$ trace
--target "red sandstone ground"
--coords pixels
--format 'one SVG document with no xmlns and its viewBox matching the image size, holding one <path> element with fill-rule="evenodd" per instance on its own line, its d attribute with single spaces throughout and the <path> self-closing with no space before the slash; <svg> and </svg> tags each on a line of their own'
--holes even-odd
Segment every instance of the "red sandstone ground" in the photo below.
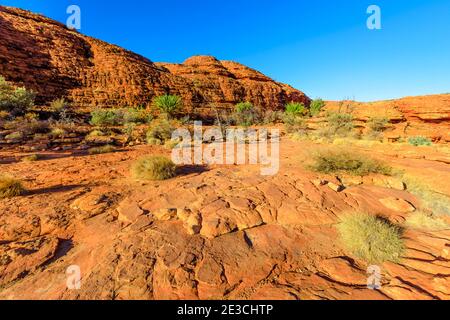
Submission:
<svg viewBox="0 0 450 320">
<path fill-rule="evenodd" d="M 314 181 L 319 178 L 337 182 L 334 178 L 313 173 L 304 167 L 312 151 L 322 146 L 312 142 L 294 142 L 283 138 L 281 152 L 281 172 L 274 177 L 261 177 L 256 166 L 215 166 L 203 171 L 185 168 L 179 177 L 163 182 L 137 183 L 129 177 L 129 166 L 140 155 L 168 153 L 164 148 L 142 146 L 111 154 L 94 156 L 73 156 L 69 153 L 48 153 L 48 160 L 31 163 L 14 162 L 1 165 L 1 170 L 25 180 L 30 193 L 23 197 L 0 201 L 1 220 L 0 235 L 0 298 L 5 299 L 336 299 L 450 299 L 450 230 L 436 232 L 407 229 L 404 236 L 408 250 L 399 264 L 388 263 L 382 264 L 383 286 L 378 292 L 366 288 L 366 263 L 355 258 L 345 250 L 338 240 L 335 225 L 344 212 L 355 210 L 382 215 L 399 224 L 416 208 L 421 209 L 421 200 L 409 193 L 393 178 L 371 177 L 339 193 L 326 186 L 315 185 Z M 450 195 L 448 186 L 450 157 L 448 149 L 429 147 L 419 149 L 403 145 L 382 145 L 374 149 L 355 146 L 345 146 L 355 151 L 368 153 L 425 180 L 439 193 Z M 67 291 L 65 271 L 69 265 L 80 265 L 82 272 L 82 290 Z M 382 205 L 385 199 L 406 200 L 411 206 Z M 2 158 L 17 157 L 16 153 L 1 152 Z"/>
</svg>

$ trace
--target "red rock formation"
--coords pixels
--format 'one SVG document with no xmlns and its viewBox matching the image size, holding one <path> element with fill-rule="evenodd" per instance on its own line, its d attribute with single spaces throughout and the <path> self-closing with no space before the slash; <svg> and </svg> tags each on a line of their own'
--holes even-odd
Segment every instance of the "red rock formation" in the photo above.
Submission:
<svg viewBox="0 0 450 320">
<path fill-rule="evenodd" d="M 286 102 L 293 101 L 309 102 L 308 98 L 301 92 L 289 86 L 278 83 L 256 71 L 234 62 L 221 62 L 212 57 L 195 57 L 188 59 L 183 65 L 156 64 L 145 58 L 116 46 L 85 36 L 68 29 L 63 25 L 48 18 L 18 9 L 0 7 L 0 74 L 8 79 L 37 91 L 39 103 L 46 103 L 64 95 L 80 107 L 100 106 L 105 107 L 118 107 L 150 104 L 154 96 L 168 93 L 182 95 L 186 108 L 186 112 L 207 113 L 213 104 L 222 107 L 228 107 L 242 101 L 249 101 L 265 109 L 273 109 L 282 108 Z"/>
<path fill-rule="evenodd" d="M 349 105 L 354 116 L 359 125 L 364 126 L 371 117 L 386 117 L 393 125 L 391 129 L 388 133 L 388 136 L 393 138 L 402 137 L 421 136 L 428 137 L 437 142 L 450 142 L 450 94 L 443 94 L 441 95 L 435 95 L 410 97 L 394 100 L 379 101 L 369 103 L 349 102 L 344 105 Z M 331 111 L 336 111 L 339 107 L 339 102 L 328 102 L 326 108 Z"/>
</svg>

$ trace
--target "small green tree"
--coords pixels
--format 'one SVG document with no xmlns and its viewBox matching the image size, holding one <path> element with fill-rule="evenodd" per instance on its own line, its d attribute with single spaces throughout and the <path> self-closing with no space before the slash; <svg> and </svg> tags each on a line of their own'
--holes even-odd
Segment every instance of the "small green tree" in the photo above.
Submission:
<svg viewBox="0 0 450 320">
<path fill-rule="evenodd" d="M 153 106 L 160 110 L 162 112 L 170 117 L 173 117 L 182 107 L 182 100 L 179 96 L 173 95 L 162 95 L 164 96 L 159 96 L 154 98 L 153 101 Z"/>
<path fill-rule="evenodd" d="M 0 111 L 4 111 L 9 112 L 12 116 L 16 116 L 25 114 L 28 110 L 34 106 L 35 97 L 36 97 L 35 93 L 29 90 L 24 87 L 15 87 L 10 83 L 6 81 L 4 77 L 0 76 Z"/>
<path fill-rule="evenodd" d="M 328 124 L 330 132 L 333 135 L 337 135 L 346 136 L 351 133 L 351 132 L 354 128 L 354 126 L 353 122 L 354 118 L 352 114 L 348 113 L 341 113 L 337 112 L 339 113 L 332 113 L 328 114 L 327 119 Z"/>
<path fill-rule="evenodd" d="M 288 103 L 285 107 L 285 112 L 288 114 L 298 116 L 302 116 L 306 113 L 306 109 L 304 104 L 303 103 L 291 102 L 292 103 Z"/>
<path fill-rule="evenodd" d="M 319 115 L 325 105 L 325 102 L 321 99 L 320 98 L 312 101 L 310 107 L 310 113 L 312 117 Z"/>
</svg>

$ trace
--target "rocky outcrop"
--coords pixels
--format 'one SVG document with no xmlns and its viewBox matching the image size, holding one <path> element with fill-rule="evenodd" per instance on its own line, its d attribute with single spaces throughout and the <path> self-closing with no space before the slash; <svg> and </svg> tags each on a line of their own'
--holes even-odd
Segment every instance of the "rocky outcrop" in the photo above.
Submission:
<svg viewBox="0 0 450 320">
<path fill-rule="evenodd" d="M 0 74 L 8 80 L 35 90 L 38 94 L 38 103 L 45 104 L 64 95 L 78 107 L 118 107 L 144 105 L 149 105 L 154 96 L 168 93 L 182 96 L 187 113 L 208 114 L 212 106 L 229 107 L 239 102 L 248 101 L 265 109 L 275 109 L 282 108 L 286 102 L 293 101 L 309 102 L 308 98 L 301 92 L 287 85 L 278 83 L 258 72 L 235 62 L 222 62 L 212 57 L 194 57 L 179 65 L 169 64 L 157 64 L 139 55 L 115 46 L 68 29 L 63 25 L 48 18 L 18 9 L 0 7 Z"/>
<path fill-rule="evenodd" d="M 393 140 L 406 137 L 417 136 L 422 136 L 427 137 L 436 142 L 450 142 L 450 94 L 443 94 L 441 95 L 434 95 L 410 97 L 394 100 L 389 100 L 366 103 L 356 102 L 353 101 L 342 103 L 332 101 L 327 102 L 326 109 L 329 111 L 337 111 L 352 112 L 357 125 L 362 128 L 367 128 L 367 123 L 370 118 L 387 118 L 391 124 L 386 133 L 386 137 Z M 322 121 L 319 118 L 318 122 Z"/>
</svg>

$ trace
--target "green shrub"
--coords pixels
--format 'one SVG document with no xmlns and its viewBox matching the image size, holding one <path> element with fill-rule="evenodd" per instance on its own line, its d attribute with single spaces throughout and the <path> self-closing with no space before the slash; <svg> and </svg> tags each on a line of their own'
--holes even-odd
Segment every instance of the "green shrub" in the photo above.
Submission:
<svg viewBox="0 0 450 320">
<path fill-rule="evenodd" d="M 92 155 L 102 154 L 115 152 L 116 150 L 117 149 L 113 146 L 109 145 L 105 145 L 105 146 L 96 147 L 92 148 L 89 149 L 89 154 Z"/>
<path fill-rule="evenodd" d="M 25 114 L 28 110 L 34 106 L 34 101 L 36 96 L 34 92 L 30 91 L 23 87 L 15 87 L 10 83 L 6 81 L 4 77 L 0 76 L 0 111 L 5 111 L 11 114 L 12 116 L 16 116 Z"/>
<path fill-rule="evenodd" d="M 257 124 L 261 122 L 263 117 L 259 109 L 253 106 L 253 104 L 249 102 L 242 102 L 235 105 L 234 122 L 238 125 L 248 127 Z"/>
<path fill-rule="evenodd" d="M 10 198 L 22 195 L 25 191 L 25 190 L 21 181 L 5 175 L 1 175 L 0 178 L 0 199 Z"/>
<path fill-rule="evenodd" d="M 152 122 L 149 127 L 146 134 L 146 139 L 148 144 L 153 145 L 163 145 L 167 141 L 171 139 L 174 129 L 170 123 L 167 119 L 157 119 Z"/>
<path fill-rule="evenodd" d="M 119 125 L 122 123 L 123 117 L 122 112 L 119 111 L 114 109 L 97 109 L 91 112 L 91 119 L 90 124 L 94 126 L 103 127 L 109 127 Z"/>
<path fill-rule="evenodd" d="M 353 120 L 353 115 L 349 113 L 329 113 L 327 117 L 328 127 L 330 134 L 335 135 L 345 136 L 349 135 L 352 131 L 354 127 Z"/>
<path fill-rule="evenodd" d="M 176 165 L 169 159 L 165 157 L 157 156 L 147 156 L 137 160 L 132 166 L 131 171 L 133 178 L 140 180 L 164 180 L 172 178 L 176 175 Z"/>
<path fill-rule="evenodd" d="M 290 102 L 292 103 L 288 103 L 285 107 L 285 111 L 287 115 L 288 114 L 296 116 L 302 116 L 306 113 L 306 109 L 304 104 L 302 103 Z"/>
<path fill-rule="evenodd" d="M 164 96 L 159 96 L 154 98 L 153 101 L 153 106 L 155 107 L 165 114 L 171 117 L 175 115 L 182 107 L 182 100 L 179 96 L 173 95 L 162 95 Z"/>
<path fill-rule="evenodd" d="M 425 137 L 419 136 L 417 137 L 412 137 L 408 139 L 408 143 L 413 146 L 430 146 L 432 145 L 432 141 Z"/>
<path fill-rule="evenodd" d="M 328 174 L 333 173 L 343 172 L 354 175 L 365 176 L 373 173 L 376 174 L 392 175 L 392 168 L 385 164 L 377 160 L 361 155 L 354 153 L 356 152 L 338 151 L 328 150 L 326 151 L 318 152 L 313 156 L 314 164 L 310 167 L 315 171 Z"/>
<path fill-rule="evenodd" d="M 123 115 L 123 119 L 124 123 L 129 123 L 144 124 L 150 122 L 153 118 L 150 112 L 146 109 L 142 107 L 137 107 L 139 108 L 129 108 L 124 111 Z"/>
<path fill-rule="evenodd" d="M 363 213 L 352 213 L 344 216 L 341 220 L 337 227 L 341 241 L 347 250 L 357 257 L 364 260 L 369 263 L 382 263 L 388 261 L 395 262 L 399 262 L 405 249 L 401 229 L 395 226 L 383 219 L 375 216 Z"/>
<path fill-rule="evenodd" d="M 319 115 L 325 105 L 325 102 L 321 99 L 320 98 L 312 101 L 310 107 L 310 113 L 312 117 Z"/>
</svg>

